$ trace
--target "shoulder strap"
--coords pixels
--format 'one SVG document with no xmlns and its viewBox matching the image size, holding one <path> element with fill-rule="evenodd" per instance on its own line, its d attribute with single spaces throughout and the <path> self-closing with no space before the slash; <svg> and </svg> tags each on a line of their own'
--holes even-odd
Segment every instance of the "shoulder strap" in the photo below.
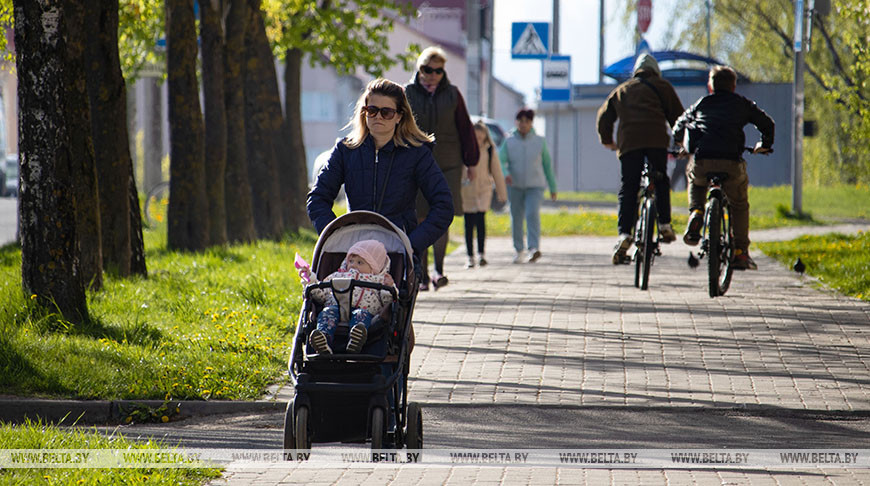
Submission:
<svg viewBox="0 0 870 486">
<path fill-rule="evenodd" d="M 661 94 L 657 88 L 651 83 L 642 77 L 638 77 L 639 81 L 654 91 L 659 100 L 661 105 L 666 119 L 668 118 L 668 110 L 666 106 L 665 102 Z"/>
</svg>

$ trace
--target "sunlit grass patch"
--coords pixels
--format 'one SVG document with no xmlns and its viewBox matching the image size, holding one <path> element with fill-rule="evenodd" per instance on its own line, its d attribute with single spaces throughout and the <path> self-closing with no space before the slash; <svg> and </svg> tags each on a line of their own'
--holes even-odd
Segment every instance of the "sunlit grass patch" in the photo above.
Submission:
<svg viewBox="0 0 870 486">
<path fill-rule="evenodd" d="M 117 279 L 107 275 L 103 291 L 89 293 L 90 322 L 73 326 L 58 315 L 40 310 L 20 291 L 20 250 L 10 246 L 0 251 L 0 385 L 5 393 L 99 399 L 256 399 L 284 372 L 301 300 L 302 287 L 291 263 L 296 252 L 310 256 L 315 238 L 309 233 L 277 243 L 265 241 L 210 250 L 199 254 L 168 252 L 159 230 L 146 232 L 148 278 Z"/>
<path fill-rule="evenodd" d="M 762 243 L 756 244 L 763 252 L 791 268 L 799 257 L 804 264 L 806 273 L 815 277 L 825 284 L 843 293 L 870 302 L 870 233 L 862 232 L 855 235 L 830 234 L 819 236 L 805 236 L 789 241 Z"/>
<path fill-rule="evenodd" d="M 220 470 L 214 468 L 16 468 L 0 469 L 0 483 L 9 484 L 32 485 L 36 484 L 57 485 L 130 484 L 187 485 L 199 485 L 206 481 L 220 476 Z M 119 449 L 133 451 L 164 450 L 172 448 L 165 444 L 151 440 L 144 442 L 131 441 L 120 434 L 105 435 L 97 431 L 69 428 L 29 421 L 23 424 L 15 425 L 0 423 L 0 449 L 33 449 L 47 451 L 61 449 L 93 450 L 108 449 Z"/>
</svg>

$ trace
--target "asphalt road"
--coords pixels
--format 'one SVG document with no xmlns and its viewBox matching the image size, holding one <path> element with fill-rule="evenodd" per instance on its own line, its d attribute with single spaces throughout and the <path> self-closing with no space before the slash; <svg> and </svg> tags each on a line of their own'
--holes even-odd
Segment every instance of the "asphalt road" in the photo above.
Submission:
<svg viewBox="0 0 870 486">
<path fill-rule="evenodd" d="M 424 406 L 424 445 L 428 448 L 463 448 L 486 449 L 517 448 L 657 448 L 747 448 L 756 449 L 773 448 L 870 449 L 870 412 L 797 412 L 793 410 L 750 410 L 620 407 L 555 407 L 455 405 Z M 168 445 L 178 445 L 189 448 L 278 449 L 282 447 L 283 413 L 205 416 L 162 425 L 140 425 L 96 428 L 107 434 L 121 434 L 132 439 L 161 439 Z M 314 444 L 314 448 L 331 446 Z"/>
</svg>

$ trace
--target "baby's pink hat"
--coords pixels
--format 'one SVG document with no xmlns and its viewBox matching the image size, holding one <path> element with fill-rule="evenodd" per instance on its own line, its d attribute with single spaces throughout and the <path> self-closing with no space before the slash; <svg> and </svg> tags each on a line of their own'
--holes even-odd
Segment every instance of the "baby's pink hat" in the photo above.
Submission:
<svg viewBox="0 0 870 486">
<path fill-rule="evenodd" d="M 363 258 L 372 268 L 374 273 L 380 273 L 385 267 L 387 260 L 387 253 L 384 246 L 381 242 L 374 240 L 364 240 L 356 243 L 348 250 L 347 255 L 356 254 Z"/>
</svg>

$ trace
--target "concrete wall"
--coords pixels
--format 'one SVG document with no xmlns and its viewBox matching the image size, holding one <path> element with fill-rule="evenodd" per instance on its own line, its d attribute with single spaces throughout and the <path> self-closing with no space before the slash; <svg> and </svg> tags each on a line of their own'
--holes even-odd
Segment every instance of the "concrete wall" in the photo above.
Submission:
<svg viewBox="0 0 870 486">
<path fill-rule="evenodd" d="M 574 100 L 570 103 L 539 103 L 538 114 L 544 118 L 546 135 L 554 162 L 559 191 L 598 191 L 617 192 L 619 187 L 620 164 L 614 153 L 602 147 L 598 140 L 596 121 L 597 111 L 615 85 L 578 85 L 574 87 Z M 754 83 L 738 86 L 739 93 L 753 100 L 777 122 L 777 137 L 774 144 L 775 153 L 769 156 L 746 155 L 750 181 L 752 185 L 767 186 L 791 183 L 790 169 L 792 148 L 791 131 L 791 84 Z M 706 93 L 706 88 L 701 86 L 676 87 L 677 92 L 685 107 L 689 106 Z M 752 147 L 761 137 L 752 124 L 745 127 L 746 143 Z"/>
</svg>

